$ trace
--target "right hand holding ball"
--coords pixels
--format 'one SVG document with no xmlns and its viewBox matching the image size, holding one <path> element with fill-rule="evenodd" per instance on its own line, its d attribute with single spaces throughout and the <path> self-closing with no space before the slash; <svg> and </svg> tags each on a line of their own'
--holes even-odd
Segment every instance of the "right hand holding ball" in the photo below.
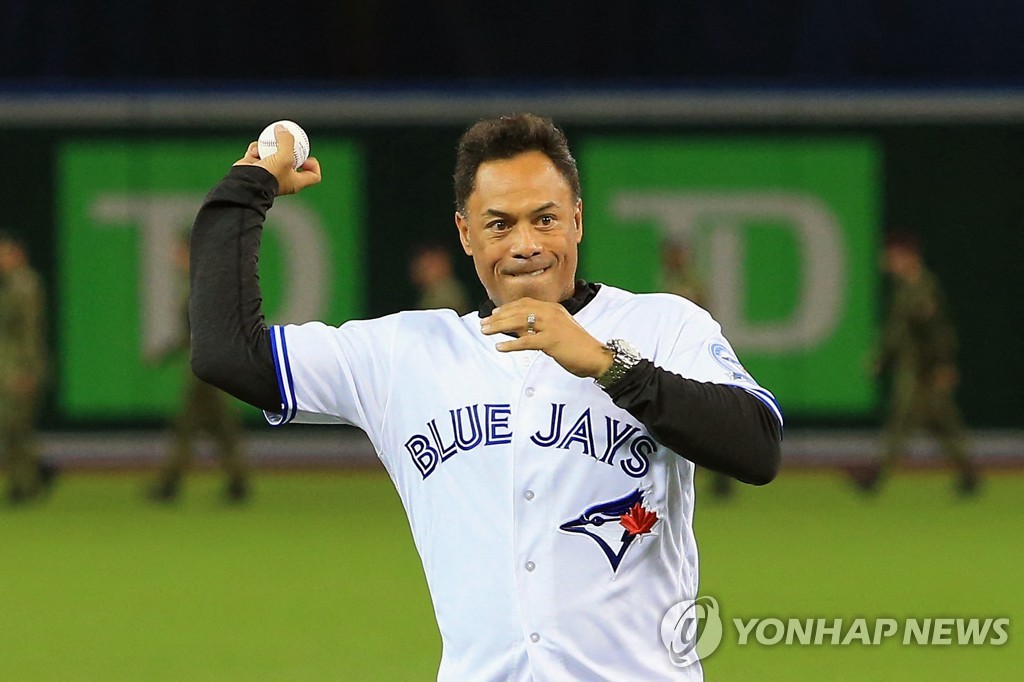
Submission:
<svg viewBox="0 0 1024 682">
<path fill-rule="evenodd" d="M 269 125 L 263 130 L 258 139 L 258 151 L 260 159 L 264 159 L 278 152 L 278 144 L 275 133 L 275 126 L 282 125 L 294 138 L 294 168 L 299 169 L 309 156 L 310 146 L 308 137 L 304 130 L 297 124 L 289 120 L 281 120 Z"/>
<path fill-rule="evenodd" d="M 273 174 L 278 183 L 277 194 L 282 195 L 295 193 L 306 187 L 319 183 L 322 179 L 320 165 L 315 157 L 309 157 L 309 142 L 305 132 L 294 122 L 283 120 L 269 125 L 261 134 L 259 139 L 251 143 L 244 156 L 233 165 L 253 165 L 261 167 Z"/>
</svg>

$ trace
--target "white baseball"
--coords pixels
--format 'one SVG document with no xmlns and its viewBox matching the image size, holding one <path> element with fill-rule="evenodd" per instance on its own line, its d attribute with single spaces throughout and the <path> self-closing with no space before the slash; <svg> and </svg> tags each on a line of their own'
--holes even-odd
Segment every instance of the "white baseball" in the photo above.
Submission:
<svg viewBox="0 0 1024 682">
<path fill-rule="evenodd" d="M 281 120 L 270 124 L 263 130 L 258 139 L 258 153 L 261 160 L 277 152 L 277 143 L 274 131 L 275 125 L 282 125 L 295 137 L 294 154 L 294 168 L 300 167 L 309 156 L 310 146 L 308 137 L 304 130 L 297 124 L 289 120 Z"/>
</svg>

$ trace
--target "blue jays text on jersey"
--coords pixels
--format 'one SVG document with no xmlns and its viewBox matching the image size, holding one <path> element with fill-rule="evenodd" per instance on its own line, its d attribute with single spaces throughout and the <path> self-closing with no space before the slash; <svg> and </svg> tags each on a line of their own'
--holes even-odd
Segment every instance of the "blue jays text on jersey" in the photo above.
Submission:
<svg viewBox="0 0 1024 682">
<path fill-rule="evenodd" d="M 578 453 L 619 469 L 633 478 L 642 478 L 650 468 L 650 455 L 658 449 L 655 441 L 638 427 L 606 414 L 592 416 L 592 408 L 588 407 L 577 415 L 567 414 L 565 403 L 550 403 L 550 422 L 529 434 L 529 440 L 538 447 Z M 514 434 L 511 427 L 512 407 L 508 404 L 474 404 L 448 410 L 446 415 L 429 420 L 422 431 L 414 434 L 405 441 L 404 447 L 425 480 L 437 467 L 459 453 L 471 452 L 477 448 L 511 443 Z"/>
</svg>

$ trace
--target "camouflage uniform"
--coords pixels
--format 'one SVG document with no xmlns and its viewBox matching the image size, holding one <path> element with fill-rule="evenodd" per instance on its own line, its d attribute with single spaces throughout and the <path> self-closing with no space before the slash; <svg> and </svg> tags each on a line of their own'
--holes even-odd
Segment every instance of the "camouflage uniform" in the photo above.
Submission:
<svg viewBox="0 0 1024 682">
<path fill-rule="evenodd" d="M 660 290 L 683 297 L 702 307 L 706 307 L 706 295 L 703 283 L 697 275 L 695 268 L 690 265 L 674 268 L 662 267 Z M 733 491 L 732 479 L 727 475 L 716 472 L 709 472 L 712 492 L 717 497 L 728 497 Z"/>
<path fill-rule="evenodd" d="M 703 285 L 692 268 L 688 267 L 680 270 L 663 272 L 660 290 L 684 297 L 700 306 L 705 308 L 705 295 Z"/>
<path fill-rule="evenodd" d="M 199 380 L 190 370 L 186 368 L 181 405 L 172 427 L 172 449 L 162 468 L 159 479 L 151 492 L 153 498 L 164 501 L 173 500 L 177 495 L 184 475 L 192 461 L 196 441 L 204 432 L 210 435 L 214 440 L 221 465 L 227 477 L 226 493 L 229 499 L 239 501 L 246 497 L 248 490 L 247 482 L 248 472 L 246 462 L 241 451 L 241 429 L 239 417 L 228 400 L 228 396 L 219 389 Z M 190 343 L 187 334 L 173 353 L 188 357 Z M 187 295 L 186 291 L 184 313 L 187 321 Z"/>
<path fill-rule="evenodd" d="M 888 470 L 905 451 L 908 440 L 914 430 L 923 427 L 939 439 L 943 453 L 960 471 L 962 488 L 973 488 L 976 478 L 966 450 L 967 436 L 965 424 L 953 398 L 953 380 L 941 382 L 940 372 L 955 373 L 956 334 L 946 312 L 945 302 L 936 278 L 928 270 L 922 270 L 920 277 L 913 281 L 897 280 L 894 286 L 889 312 L 883 330 L 878 367 L 891 375 L 891 392 L 888 415 L 884 429 L 884 451 L 876 477 Z"/>
<path fill-rule="evenodd" d="M 423 310 L 448 308 L 454 310 L 461 316 L 473 309 L 469 306 L 467 297 L 460 283 L 452 277 L 436 283 L 423 292 L 418 303 L 418 308 Z"/>
<path fill-rule="evenodd" d="M 0 276 L 0 452 L 3 456 L 8 479 L 8 496 L 13 501 L 19 501 L 37 493 L 42 483 L 38 449 L 34 433 L 42 386 L 46 373 L 46 356 L 44 340 L 44 295 L 39 275 L 26 265 Z"/>
</svg>

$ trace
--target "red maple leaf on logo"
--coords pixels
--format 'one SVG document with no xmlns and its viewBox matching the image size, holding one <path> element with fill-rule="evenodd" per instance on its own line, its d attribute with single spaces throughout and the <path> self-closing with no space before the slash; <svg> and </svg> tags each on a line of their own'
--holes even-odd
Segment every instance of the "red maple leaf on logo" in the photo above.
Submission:
<svg viewBox="0 0 1024 682">
<path fill-rule="evenodd" d="M 642 507 L 639 501 L 625 514 L 620 519 L 620 524 L 632 535 L 640 535 L 649 532 L 658 519 L 657 514 Z"/>
</svg>

